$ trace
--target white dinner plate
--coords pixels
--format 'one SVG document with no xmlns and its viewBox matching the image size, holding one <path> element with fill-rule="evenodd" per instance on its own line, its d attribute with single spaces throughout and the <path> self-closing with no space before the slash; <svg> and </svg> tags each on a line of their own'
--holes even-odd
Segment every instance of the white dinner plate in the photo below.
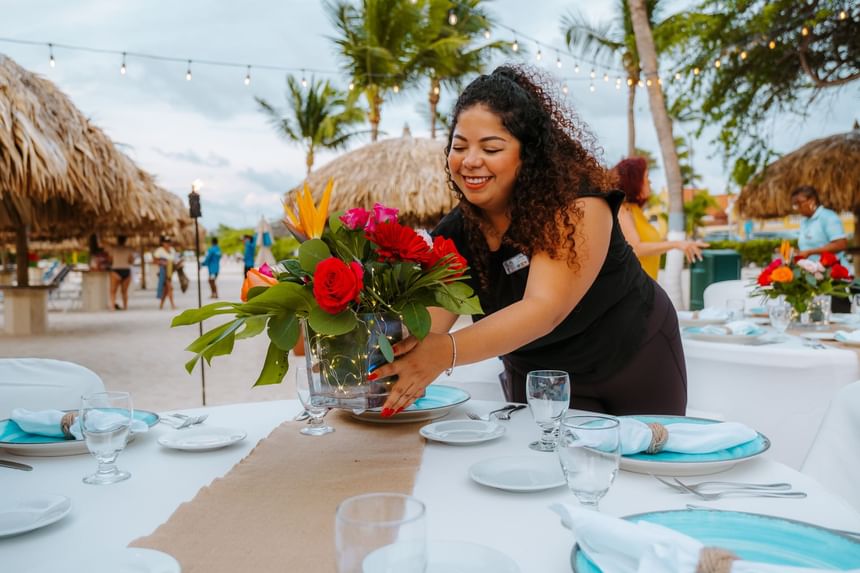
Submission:
<svg viewBox="0 0 860 573">
<path fill-rule="evenodd" d="M 60 495 L 42 495 L 18 500 L 6 500 L 0 504 L 0 537 L 15 535 L 43 527 L 52 524 L 66 516 L 70 511 L 72 506 L 70 498 Z"/>
<path fill-rule="evenodd" d="M 85 565 L 87 573 L 181 573 L 181 567 L 177 560 L 169 554 L 153 549 L 129 547 L 113 551 L 90 558 Z"/>
<path fill-rule="evenodd" d="M 566 481 L 556 455 L 537 454 L 533 456 L 511 456 L 494 458 L 475 463 L 469 469 L 469 476 L 478 483 L 487 486 L 513 492 L 528 492 L 539 491 L 559 487 L 566 485 Z"/>
<path fill-rule="evenodd" d="M 519 573 L 520 569 L 512 559 L 500 551 L 483 545 L 461 541 L 431 541 L 427 542 L 427 564 L 426 573 Z M 362 573 L 380 573 L 393 570 L 388 567 L 390 559 L 390 553 L 399 549 L 396 544 L 385 546 L 370 553 L 364 560 L 362 564 Z"/>
<path fill-rule="evenodd" d="M 729 317 L 719 318 L 699 318 L 698 311 L 677 311 L 678 320 L 681 327 L 690 326 L 698 326 L 717 325 L 726 323 Z"/>
<path fill-rule="evenodd" d="M 475 420 L 451 420 L 438 422 L 423 426 L 420 430 L 420 434 L 428 439 L 449 444 L 462 445 L 479 443 L 495 439 L 503 435 L 506 429 L 496 422 L 491 422 Z"/>
<path fill-rule="evenodd" d="M 831 341 L 836 340 L 834 332 L 806 332 L 801 334 L 800 333 L 800 337 L 805 339 L 812 340 L 818 340 Z"/>
<path fill-rule="evenodd" d="M 247 436 L 245 431 L 237 429 L 201 425 L 185 429 L 172 431 L 158 438 L 158 443 L 165 447 L 181 450 L 192 451 L 207 451 L 225 447 L 242 440 Z"/>
</svg>

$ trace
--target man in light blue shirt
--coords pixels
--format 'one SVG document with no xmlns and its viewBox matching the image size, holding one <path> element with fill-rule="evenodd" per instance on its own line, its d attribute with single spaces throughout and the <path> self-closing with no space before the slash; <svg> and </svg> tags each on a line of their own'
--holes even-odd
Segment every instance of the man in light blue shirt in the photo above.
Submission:
<svg viewBox="0 0 860 573">
<path fill-rule="evenodd" d="M 821 205 L 815 188 L 808 186 L 801 186 L 794 190 L 791 196 L 792 208 L 804 217 L 800 225 L 800 235 L 798 239 L 798 255 L 817 261 L 821 253 L 830 252 L 837 255 L 841 264 L 847 267 L 848 263 L 844 251 L 848 245 L 847 236 L 839 216 L 833 211 Z"/>
</svg>

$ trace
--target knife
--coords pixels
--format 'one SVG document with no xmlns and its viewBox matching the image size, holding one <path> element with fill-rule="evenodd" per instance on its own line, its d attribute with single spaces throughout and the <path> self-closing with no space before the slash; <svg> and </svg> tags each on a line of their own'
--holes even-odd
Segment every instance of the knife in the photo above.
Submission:
<svg viewBox="0 0 860 573">
<path fill-rule="evenodd" d="M 13 469 L 16 469 L 24 471 L 32 471 L 33 467 L 29 465 L 9 460 L 0 460 L 0 467 L 5 467 Z"/>
</svg>

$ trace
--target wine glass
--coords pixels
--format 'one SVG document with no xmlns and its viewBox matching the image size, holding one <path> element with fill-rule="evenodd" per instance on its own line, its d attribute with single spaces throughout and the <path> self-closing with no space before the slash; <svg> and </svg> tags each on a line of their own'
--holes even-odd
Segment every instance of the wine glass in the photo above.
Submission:
<svg viewBox="0 0 860 573">
<path fill-rule="evenodd" d="M 83 477 L 83 483 L 101 485 L 119 482 L 132 477 L 129 472 L 117 468 L 115 464 L 117 457 L 127 444 L 133 417 L 133 410 L 130 393 L 126 392 L 99 392 L 82 396 L 80 415 L 80 426 L 87 448 L 98 462 L 98 470 L 93 474 Z"/>
<path fill-rule="evenodd" d="M 570 382 L 568 373 L 563 371 L 549 370 L 538 370 L 527 373 L 527 399 L 530 410 L 535 421 L 543 430 L 540 440 L 530 443 L 529 448 L 539 451 L 550 452 L 555 450 L 559 420 L 569 407 L 570 397 Z"/>
<path fill-rule="evenodd" d="M 296 366 L 295 384 L 297 395 L 302 405 L 309 416 L 307 425 L 300 432 L 305 435 L 320 436 L 336 431 L 331 427 L 323 420 L 329 408 L 325 404 L 325 397 L 311 392 L 312 387 L 320 388 L 320 372 L 314 372 L 303 366 Z"/>
<path fill-rule="evenodd" d="M 569 488 L 574 494 L 582 505 L 597 510 L 599 501 L 608 491 L 618 471 L 620 458 L 620 422 L 613 417 L 594 415 L 568 415 L 562 420 L 557 450 L 561 466 Z"/>
<path fill-rule="evenodd" d="M 768 313 L 771 325 L 779 334 L 779 338 L 783 338 L 785 332 L 791 322 L 792 316 L 792 308 L 788 303 L 782 302 L 777 302 L 768 306 Z"/>
<path fill-rule="evenodd" d="M 744 317 L 745 303 L 744 299 L 728 299 L 726 302 L 726 308 L 728 315 L 728 322 L 742 320 Z"/>
<path fill-rule="evenodd" d="M 340 503 L 336 510 L 335 539 L 338 573 L 425 573 L 427 560 L 426 537 L 426 505 L 414 497 L 397 493 L 369 493 L 348 498 Z"/>
</svg>

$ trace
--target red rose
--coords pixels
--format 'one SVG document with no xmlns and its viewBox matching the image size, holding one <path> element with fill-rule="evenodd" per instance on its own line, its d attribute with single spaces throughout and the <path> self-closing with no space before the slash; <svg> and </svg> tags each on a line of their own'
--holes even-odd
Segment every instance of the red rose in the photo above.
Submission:
<svg viewBox="0 0 860 573">
<path fill-rule="evenodd" d="M 768 286 L 772 283 L 771 272 L 770 270 L 766 270 L 760 274 L 757 281 L 760 286 Z"/>
<path fill-rule="evenodd" d="M 830 275 L 832 279 L 845 280 L 850 279 L 851 276 L 847 268 L 840 264 L 836 263 L 831 267 L 830 271 Z"/>
<path fill-rule="evenodd" d="M 451 278 L 461 277 L 468 264 L 464 257 L 458 251 L 453 241 L 444 237 L 438 236 L 434 238 L 432 250 L 425 264 L 425 268 L 431 268 L 441 260 L 447 256 L 446 265 L 449 269 L 457 271 Z"/>
<path fill-rule="evenodd" d="M 350 302 L 358 302 L 360 293 L 363 287 L 363 269 L 359 263 L 353 262 L 348 265 L 343 261 L 335 257 L 330 257 L 318 263 L 314 275 L 313 293 L 317 302 L 322 309 L 331 314 L 337 314 L 346 309 Z"/>
<path fill-rule="evenodd" d="M 431 253 L 427 243 L 412 229 L 391 221 L 379 222 L 373 231 L 366 234 L 367 238 L 377 245 L 378 260 L 382 262 L 391 261 L 389 262 L 407 261 L 423 263 L 427 260 Z"/>
<path fill-rule="evenodd" d="M 838 259 L 833 253 L 828 251 L 821 254 L 819 261 L 824 267 L 830 267 L 838 263 Z"/>
<path fill-rule="evenodd" d="M 774 260 L 765 268 L 764 272 L 769 273 L 776 268 L 782 265 L 782 259 L 778 258 Z"/>
</svg>

